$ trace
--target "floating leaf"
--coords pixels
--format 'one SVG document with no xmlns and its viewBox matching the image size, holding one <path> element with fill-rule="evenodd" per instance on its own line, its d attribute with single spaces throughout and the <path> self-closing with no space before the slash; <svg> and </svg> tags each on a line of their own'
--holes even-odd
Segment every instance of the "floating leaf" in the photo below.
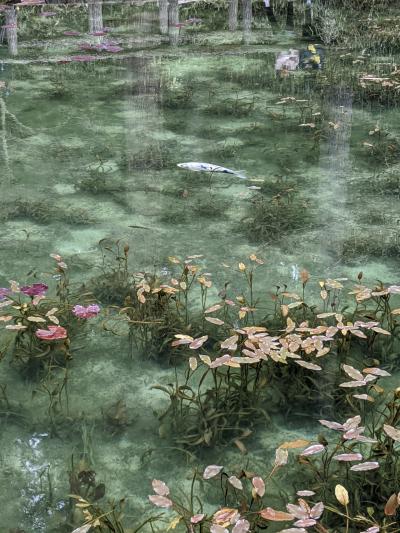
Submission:
<svg viewBox="0 0 400 533">
<path fill-rule="evenodd" d="M 363 371 L 365 374 L 383 377 L 388 377 L 392 375 L 388 372 L 382 369 L 375 367 L 369 367 L 364 369 L 363 370 Z"/>
<path fill-rule="evenodd" d="M 281 447 L 280 446 L 277 450 L 276 448 L 274 466 L 278 467 L 286 465 L 288 461 L 288 450 Z"/>
<path fill-rule="evenodd" d="M 279 531 L 278 533 L 307 533 L 307 530 L 303 528 L 299 528 L 295 527 L 297 528 L 290 528 Z"/>
<path fill-rule="evenodd" d="M 194 357 L 190 357 L 189 360 L 189 366 L 192 371 L 195 371 L 197 369 L 198 363 L 196 358 Z"/>
<path fill-rule="evenodd" d="M 302 448 L 310 443 L 310 441 L 302 439 L 297 439 L 299 440 L 285 442 L 278 447 L 280 448 L 287 449 L 291 449 Z"/>
<path fill-rule="evenodd" d="M 335 316 L 336 313 L 334 312 L 324 312 L 326 313 L 321 313 L 317 315 L 317 318 L 322 319 L 330 317 Z"/>
<path fill-rule="evenodd" d="M 231 360 L 231 356 L 228 354 L 226 354 L 222 356 L 217 358 L 210 364 L 210 368 L 217 368 L 222 366 L 227 363 Z"/>
<path fill-rule="evenodd" d="M 205 314 L 211 313 L 216 311 L 222 308 L 222 305 L 220 304 L 215 304 L 204 311 Z"/>
<path fill-rule="evenodd" d="M 210 533 L 229 533 L 229 532 L 225 527 L 215 524 L 213 524 L 210 528 Z"/>
<path fill-rule="evenodd" d="M 396 515 L 396 512 L 399 506 L 398 495 L 395 493 L 393 493 L 388 500 L 385 506 L 384 511 L 385 515 L 388 516 L 392 516 Z"/>
<path fill-rule="evenodd" d="M 365 381 L 352 381 L 350 382 L 345 382 L 340 384 L 339 386 L 343 388 L 355 388 L 367 385 Z"/>
<path fill-rule="evenodd" d="M 296 363 L 301 366 L 308 369 L 313 370 L 319 371 L 323 368 L 318 365 L 301 360 L 295 360 Z"/>
<path fill-rule="evenodd" d="M 221 343 L 221 347 L 222 349 L 231 350 L 236 350 L 237 348 L 237 343 L 239 339 L 238 335 L 234 335 L 225 340 Z"/>
<path fill-rule="evenodd" d="M 343 429 L 346 430 L 354 429 L 358 427 L 361 422 L 361 416 L 359 415 L 357 415 L 348 419 L 347 419 L 343 425 Z"/>
<path fill-rule="evenodd" d="M 232 533 L 245 533 L 249 532 L 250 528 L 250 524 L 247 520 L 242 518 L 238 520 L 232 530 Z"/>
<path fill-rule="evenodd" d="M 170 491 L 167 485 L 162 481 L 155 479 L 152 482 L 152 486 L 155 493 L 162 496 L 168 496 L 170 492 Z"/>
<path fill-rule="evenodd" d="M 311 518 L 309 518 L 305 519 L 298 520 L 293 524 L 297 527 L 305 527 L 305 528 L 313 526 L 318 522 L 316 520 Z"/>
<path fill-rule="evenodd" d="M 368 437 L 366 437 L 362 435 L 360 435 L 354 440 L 357 440 L 359 442 L 375 444 L 378 442 L 376 439 Z"/>
<path fill-rule="evenodd" d="M 192 515 L 191 520 L 190 518 L 191 523 L 196 524 L 202 521 L 206 515 L 204 514 L 197 514 L 193 516 Z"/>
<path fill-rule="evenodd" d="M 173 503 L 169 498 L 159 495 L 151 495 L 147 498 L 156 506 L 162 508 L 170 508 L 173 504 Z"/>
<path fill-rule="evenodd" d="M 366 471 L 376 469 L 380 466 L 378 462 L 365 462 L 353 466 L 349 469 L 351 470 L 354 471 Z"/>
<path fill-rule="evenodd" d="M 235 476 L 231 476 L 228 478 L 228 482 L 234 487 L 239 490 L 243 490 L 243 486 L 241 481 Z"/>
<path fill-rule="evenodd" d="M 38 323 L 44 323 L 47 321 L 43 318 L 38 316 L 30 316 L 26 318 L 28 319 L 27 320 L 31 322 Z"/>
<path fill-rule="evenodd" d="M 305 449 L 300 455 L 303 456 L 307 456 L 314 455 L 320 453 L 325 450 L 325 446 L 321 444 L 315 444 L 317 445 L 313 445 Z"/>
<path fill-rule="evenodd" d="M 288 309 L 291 309 L 299 307 L 304 304 L 303 303 L 302 301 L 301 301 L 297 301 L 299 302 L 293 302 L 287 305 Z"/>
<path fill-rule="evenodd" d="M 336 498 L 343 506 L 347 506 L 349 503 L 349 497 L 347 489 L 343 486 L 339 484 L 335 486 L 335 494 Z"/>
<path fill-rule="evenodd" d="M 310 517 L 314 519 L 319 519 L 321 516 L 325 508 L 323 502 L 319 502 L 313 506 L 310 511 Z"/>
<path fill-rule="evenodd" d="M 289 512 L 291 514 L 296 518 L 301 519 L 309 518 L 309 514 L 310 510 L 309 507 L 305 509 L 305 506 L 296 505 L 292 504 L 287 504 L 286 508 Z M 303 501 L 305 500 L 300 500 Z"/>
<path fill-rule="evenodd" d="M 197 349 L 201 347 L 208 339 L 208 336 L 206 335 L 196 339 L 190 343 L 189 348 L 192 349 Z"/>
<path fill-rule="evenodd" d="M 215 512 L 212 519 L 214 524 L 217 524 L 225 527 L 236 522 L 239 517 L 239 513 L 236 509 L 224 507 L 219 510 Z"/>
<path fill-rule="evenodd" d="M 363 456 L 359 453 L 347 453 L 345 454 L 340 454 L 333 456 L 333 459 L 340 461 L 350 462 L 351 461 L 359 461 L 363 459 Z"/>
<path fill-rule="evenodd" d="M 203 476 L 204 479 L 209 479 L 214 477 L 220 473 L 223 468 L 223 466 L 213 465 L 208 465 L 204 471 Z"/>
<path fill-rule="evenodd" d="M 259 497 L 263 497 L 265 493 L 265 484 L 262 478 L 260 477 L 253 477 L 252 482 L 254 489 L 255 494 L 259 496 Z"/>
<path fill-rule="evenodd" d="M 375 326 L 375 327 L 370 328 L 375 332 L 390 336 L 391 334 L 390 332 L 382 328 Z"/>
<path fill-rule="evenodd" d="M 343 429 L 343 425 L 339 423 L 325 420 L 319 420 L 319 423 L 328 428 L 334 430 L 341 430 Z"/>
<path fill-rule="evenodd" d="M 210 366 L 212 362 L 209 356 L 207 355 L 200 354 L 199 357 L 203 363 L 208 364 L 206 365 Z"/>
<path fill-rule="evenodd" d="M 354 394 L 353 397 L 358 399 L 360 400 L 373 402 L 375 401 L 373 397 L 372 397 L 367 394 Z"/>
<path fill-rule="evenodd" d="M 224 323 L 225 322 L 220 319 L 212 317 L 205 317 L 205 320 L 213 324 L 218 325 L 223 325 Z"/>
<path fill-rule="evenodd" d="M 383 427 L 385 432 L 389 437 L 398 442 L 400 442 L 400 430 L 393 427 L 389 425 L 385 424 L 384 425 Z"/>
<path fill-rule="evenodd" d="M 359 381 L 363 381 L 364 379 L 364 377 L 362 373 L 353 367 L 349 365 L 343 364 L 342 367 L 346 374 L 354 380 Z"/>
<path fill-rule="evenodd" d="M 258 512 L 265 520 L 276 521 L 284 521 L 293 520 L 294 516 L 292 514 L 285 512 L 281 511 L 277 511 L 270 507 L 268 507 Z"/>
</svg>

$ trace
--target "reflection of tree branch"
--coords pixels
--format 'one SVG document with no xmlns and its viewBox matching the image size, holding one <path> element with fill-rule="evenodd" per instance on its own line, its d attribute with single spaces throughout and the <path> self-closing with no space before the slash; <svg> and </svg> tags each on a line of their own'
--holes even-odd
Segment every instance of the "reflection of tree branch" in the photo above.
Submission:
<svg viewBox="0 0 400 533">
<path fill-rule="evenodd" d="M 9 158 L 7 141 L 6 132 L 6 116 L 7 112 L 5 103 L 3 98 L 0 96 L 0 132 L 1 140 L 0 157 L 4 162 L 4 170 L 5 170 L 3 179 L 6 184 L 12 182 L 13 174 L 10 165 Z"/>
<path fill-rule="evenodd" d="M 0 160 L 4 161 L 5 177 L 2 183 L 9 183 L 13 180 L 13 175 L 10 163 L 7 140 L 7 126 L 16 134 L 22 137 L 34 134 L 34 131 L 20 122 L 15 115 L 8 111 L 4 99 L 0 96 Z"/>
<path fill-rule="evenodd" d="M 236 31 L 238 26 L 238 0 L 230 0 L 229 5 L 229 12 L 228 18 L 229 30 L 232 31 Z"/>
</svg>

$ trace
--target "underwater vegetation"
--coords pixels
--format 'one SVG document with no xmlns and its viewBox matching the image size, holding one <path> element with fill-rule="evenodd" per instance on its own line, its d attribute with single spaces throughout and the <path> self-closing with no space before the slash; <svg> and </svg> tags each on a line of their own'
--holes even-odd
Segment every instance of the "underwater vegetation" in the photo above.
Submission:
<svg viewBox="0 0 400 533">
<path fill-rule="evenodd" d="M 278 192 L 273 198 L 267 198 L 257 195 L 252 199 L 248 208 L 248 214 L 241 221 L 241 228 L 250 240 L 257 242 L 264 242 L 269 243 L 288 234 L 300 231 L 306 231 L 312 227 L 313 223 L 313 217 L 311 209 L 306 199 L 298 194 L 294 194 L 292 188 L 286 188 Z"/>
<path fill-rule="evenodd" d="M 160 91 L 157 100 L 159 106 L 163 109 L 188 109 L 193 107 L 194 88 L 194 84 L 187 80 L 174 78 L 172 79 L 167 78 L 167 79 L 161 82 Z"/>
<path fill-rule="evenodd" d="M 75 532 L 99 531 L 163 531 L 172 524 L 181 531 L 218 533 L 259 532 L 277 521 L 287 528 L 281 531 L 318 531 L 397 532 L 399 460 L 400 393 L 390 375 L 398 370 L 398 349 L 400 334 L 399 286 L 377 283 L 371 287 L 364 284 L 361 271 L 355 281 L 331 279 L 315 280 L 305 269 L 300 272 L 301 291 L 289 293 L 285 285 L 268 294 L 261 283 L 269 267 L 255 254 L 236 264 L 222 266 L 226 281 L 218 292 L 201 256 L 169 257 L 170 271 L 161 276 L 130 270 L 129 248 L 123 241 L 100 241 L 104 265 L 98 276 L 112 293 L 117 287 L 125 300 L 100 307 L 84 287 L 70 286 L 67 266 L 60 255 L 52 254 L 57 281 L 54 289 L 42 281 L 23 286 L 14 282 L 0 289 L 1 321 L 8 343 L 2 347 L 2 364 L 8 356 L 21 368 L 33 361 L 39 365 L 39 374 L 27 376 L 38 381 L 38 390 L 49 396 L 49 417 L 54 436 L 64 415 L 68 396 L 68 374 L 74 371 L 74 353 L 77 341 L 82 342 L 86 322 L 102 315 L 102 330 L 128 338 L 130 357 L 151 356 L 158 345 L 158 359 L 154 364 L 169 362 L 176 366 L 175 383 L 152 385 L 152 391 L 165 394 L 166 406 L 159 414 L 160 437 L 193 458 L 198 449 L 235 445 L 243 455 L 243 464 L 232 467 L 213 464 L 192 470 L 191 490 L 185 495 L 154 478 L 149 502 L 165 512 L 140 520 L 124 513 L 125 499 L 105 501 L 106 485 L 98 481 L 90 457 L 90 437 L 85 429 L 85 452 L 78 462 L 72 461 L 69 476 L 67 522 Z M 244 460 L 254 435 L 266 423 L 272 426 L 274 413 L 287 411 L 288 417 L 296 417 L 291 410 L 310 404 L 323 429 L 314 439 L 300 436 L 277 446 L 269 472 L 259 472 Z M 112 435 L 118 435 L 131 423 L 126 404 L 122 398 L 102 409 L 103 422 Z M 14 406 L 3 383 L 0 403 L 3 415 L 12 417 Z"/>
<path fill-rule="evenodd" d="M 357 259 L 361 257 L 399 257 L 400 251 L 400 232 L 396 230 L 382 232 L 378 230 L 371 236 L 365 231 L 354 231 L 353 234 L 344 239 L 341 244 L 342 250 L 342 257 L 345 261 L 349 261 Z"/>
<path fill-rule="evenodd" d="M 210 92 L 209 97 L 209 102 L 203 111 L 206 113 L 215 116 L 230 116 L 238 118 L 245 117 L 249 115 L 253 111 L 255 104 L 255 99 L 244 96 L 239 96 L 239 94 L 232 98 L 227 98 L 226 96 L 222 99 L 218 99 L 217 95 L 213 92 Z"/>
<path fill-rule="evenodd" d="M 34 92 L 50 101 L 43 104 L 50 122 L 81 96 L 91 104 L 58 125 L 59 135 L 44 148 L 46 129 L 35 132 L 6 112 L 1 158 L 14 164 L 15 184 L 21 177 L 25 154 L 18 139 L 26 137 L 28 165 L 39 151 L 45 172 L 28 177 L 43 181 L 60 163 L 69 163 L 77 193 L 99 204 L 109 198 L 133 211 L 114 210 L 108 238 L 101 241 L 98 262 L 89 251 L 91 228 L 74 227 L 74 244 L 67 235 L 63 245 L 72 258 L 52 254 L 52 264 L 31 265 L 33 260 L 65 224 L 94 224 L 96 216 L 68 200 L 41 195 L 3 202 L 1 220 L 28 220 L 43 225 L 31 240 L 27 238 L 16 266 L 28 275 L 0 270 L 0 423 L 6 444 L 24 449 L 18 438 L 44 433 L 50 444 L 7 457 L 7 446 L 0 462 L 10 482 L 9 505 L 15 507 L 15 523 L 6 525 L 7 533 L 34 531 L 26 501 L 41 497 L 42 530 L 51 533 L 262 533 L 400 533 L 400 399 L 399 380 L 400 290 L 394 268 L 390 282 L 376 280 L 375 272 L 398 258 L 399 138 L 395 120 L 400 84 L 398 58 L 383 55 L 398 48 L 397 22 L 389 10 L 376 20 L 370 1 L 360 0 L 364 13 L 352 11 L 355 0 L 315 2 L 317 35 L 329 46 L 322 69 L 277 76 L 274 67 L 275 54 L 292 40 L 292 34 L 270 33 L 263 0 L 253 1 L 254 28 L 275 44 L 268 51 L 224 43 L 217 51 L 200 34 L 228 27 L 228 0 L 204 1 L 180 6 L 182 42 L 195 46 L 170 48 L 164 40 L 150 71 L 135 57 L 129 67 L 135 81 L 114 82 L 126 71 L 124 60 L 79 65 L 68 78 L 68 67 L 47 64 L 32 77 L 32 69 L 16 63 L 3 76 L 12 80 L 10 99 L 4 88 L 4 105 L 22 110 L 31 125 L 43 109 L 35 110 Z M 40 15 L 48 6 L 30 6 L 34 25 L 21 8 L 19 38 L 36 40 L 87 33 L 87 12 L 99 2 L 84 7 L 85 21 L 79 14 L 83 6 L 57 4 L 54 16 Z M 134 21 L 136 33 L 158 30 L 158 5 L 149 8 L 103 3 L 105 20 L 121 26 L 115 38 L 126 32 L 132 44 L 136 38 L 127 23 Z M 331 233 L 318 202 L 317 181 L 325 169 L 342 188 L 336 228 Z M 176 163 L 190 160 L 194 158 L 248 170 L 248 182 L 179 172 Z M 304 250 L 311 255 L 325 237 L 337 247 L 338 260 L 328 272 L 322 253 L 320 263 L 304 256 L 321 274 L 298 267 L 298 279 L 282 279 L 294 258 Z M 19 466 L 32 467 L 31 460 L 40 460 L 37 491 L 25 490 L 30 474 Z M 351 115 L 351 138 L 342 139 L 340 107 L 344 102 Z M 337 160 L 347 151 L 333 148 L 343 140 L 351 160 L 341 176 Z M 12 257 L 13 235 L 3 234 L 5 261 Z M 170 76 L 155 77 L 153 66 L 169 62 Z M 191 69 L 196 46 L 208 43 L 201 60 Z M 274 6 L 283 26 L 286 0 L 275 0 Z M 152 216 L 151 227 L 137 226 L 146 215 Z M 144 115 L 137 136 L 131 122 Z M 33 98 L 27 105 L 19 101 L 21 91 Z M 28 92 L 27 80 L 45 83 Z M 187 257 L 185 246 L 202 251 Z M 60 452 L 55 459 L 46 455 L 52 447 Z M 296 1 L 299 20 L 305 6 Z M 284 249 L 281 241 L 293 243 L 293 250 Z M 346 25 L 354 17 L 354 36 Z M 82 445 L 75 442 L 81 424 Z M 250 3 L 238 1 L 239 13 Z M 26 56 L 38 58 L 32 46 Z M 169 454 L 178 457 L 172 469 Z M 146 43 L 145 57 L 154 55 Z M 90 83 L 79 80 L 90 72 Z M 365 274 L 354 270 L 362 262 Z M 250 244 L 262 245 L 252 254 Z M 220 259 L 225 247 L 230 258 Z M 198 18 L 190 27 L 185 19 Z"/>
<path fill-rule="evenodd" d="M 80 191 L 95 195 L 104 194 L 125 192 L 126 186 L 122 181 L 120 182 L 113 177 L 108 176 L 107 173 L 101 172 L 92 171 L 89 175 L 82 178 L 75 183 L 75 188 Z"/>
<path fill-rule="evenodd" d="M 39 224 L 47 224 L 53 221 L 62 221 L 68 224 L 75 225 L 86 225 L 93 224 L 95 221 L 92 214 L 86 209 L 70 206 L 59 207 L 51 203 L 47 203 L 42 200 L 28 200 L 21 198 L 5 204 L 2 217 L 5 220 L 28 219 Z"/>
<path fill-rule="evenodd" d="M 174 161 L 175 155 L 173 155 L 176 142 L 148 142 L 146 148 L 137 151 L 124 153 L 121 158 L 119 165 L 122 170 L 128 169 L 145 170 L 161 170 L 170 166 Z"/>
</svg>

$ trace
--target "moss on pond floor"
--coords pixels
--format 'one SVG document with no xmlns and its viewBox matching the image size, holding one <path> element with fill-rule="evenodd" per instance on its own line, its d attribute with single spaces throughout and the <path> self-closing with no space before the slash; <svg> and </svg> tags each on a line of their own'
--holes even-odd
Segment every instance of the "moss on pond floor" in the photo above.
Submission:
<svg viewBox="0 0 400 533">
<path fill-rule="evenodd" d="M 84 524 L 68 495 L 83 489 L 107 514 L 110 502 L 126 497 L 124 513 L 128 528 L 134 529 L 129 517 L 150 517 L 153 513 L 148 501 L 152 478 L 171 483 L 171 499 L 181 490 L 190 495 L 192 471 L 197 467 L 200 478 L 206 464 L 224 465 L 222 478 L 211 479 L 198 494 L 206 505 L 190 511 L 211 513 L 211 502 L 237 508 L 232 491 L 225 502 L 218 493 L 228 473 L 237 476 L 251 495 L 253 475 L 268 476 L 281 443 L 301 441 L 316 445 L 321 428 L 316 420 L 333 417 L 341 423 L 363 410 L 381 409 L 382 393 L 371 383 L 352 389 L 334 387 L 347 379 L 341 364 L 355 365 L 352 374 L 381 366 L 394 375 L 376 380 L 397 384 L 398 317 L 390 311 L 398 308 L 399 212 L 399 66 L 394 31 L 393 11 L 386 7 L 375 21 L 367 1 L 361 0 L 364 8 L 332 46 L 325 46 L 321 69 L 276 73 L 277 55 L 293 49 L 305 52 L 310 40 L 301 40 L 303 4 L 297 3 L 295 32 L 285 30 L 284 2 L 275 2 L 278 27 L 271 32 L 262 0 L 253 3 L 253 35 L 228 32 L 227 2 L 180 4 L 179 41 L 160 35 L 157 4 L 132 5 L 128 2 L 102 2 L 104 35 L 87 35 L 91 6 L 53 4 L 54 16 L 43 16 L 41 6 L 21 6 L 18 13 L 19 55 L 10 59 L 3 45 L 0 64 L 0 95 L 10 113 L 30 132 L 8 117 L 5 129 L 0 126 L 0 165 L 13 171 L 0 179 L 2 233 L 1 238 L 0 291 L 14 279 L 24 288 L 40 282 L 49 286 L 48 299 L 33 307 L 30 297 L 15 292 L 29 307 L 29 314 L 17 321 L 6 316 L 26 311 L 8 304 L 0 292 L 0 409 L 2 464 L 0 490 L 3 531 L 70 532 Z M 66 325 L 63 320 L 77 304 L 100 304 L 99 317 L 73 319 L 83 327 L 81 334 L 56 341 L 54 354 L 45 340 L 39 358 L 68 362 L 67 389 L 62 388 L 65 366 L 58 365 L 44 382 L 28 382 L 3 355 L 8 339 L 26 341 L 26 331 Z M 381 514 L 393 489 L 384 479 L 391 441 L 380 429 L 373 435 L 379 444 L 361 444 L 363 456 L 382 462 L 380 470 L 345 475 L 352 518 L 366 511 L 366 520 L 348 527 L 366 530 L 377 522 L 390 533 L 390 518 Z M 299 451 L 289 449 L 289 463 L 278 468 L 262 504 L 283 510 L 298 490 L 312 489 L 330 507 L 335 507 L 334 488 L 347 466 L 337 463 L 332 483 L 299 476 L 292 470 L 325 461 L 328 453 L 296 461 Z M 267 354 L 259 368 L 249 360 L 208 368 L 207 357 L 238 355 L 248 332 L 246 351 L 268 336 L 288 336 L 281 362 Z M 383 293 L 392 285 L 390 310 L 386 293 L 358 303 L 356 319 L 346 308 L 354 287 L 364 285 Z M 233 175 L 185 171 L 176 164 L 189 161 L 219 164 L 245 174 L 246 180 Z M 78 46 L 86 41 L 99 44 L 112 40 L 124 50 L 86 61 Z M 310 369 L 311 355 L 304 353 L 301 366 L 289 355 L 301 345 L 305 335 L 318 348 L 327 343 L 333 353 L 321 351 Z M 347 528 L 327 508 L 319 523 L 333 531 Z M 153 530 L 164 533 L 176 515 L 165 510 L 165 520 Z M 254 496 L 248 520 L 257 519 L 262 500 Z M 367 325 L 363 336 L 347 324 L 357 320 Z M 365 406 L 356 394 L 365 392 L 376 399 Z M 180 533 L 193 515 L 188 513 L 175 527 Z M 367 511 L 357 505 L 357 493 L 368 499 Z M 359 28 L 370 28 L 374 39 L 354 33 Z M 335 20 L 350 13 L 334 4 Z M 393 335 L 373 330 L 375 319 Z M 334 433 L 325 433 L 331 451 Z M 209 521 L 191 525 L 208 530 Z M 184 301 L 188 287 L 195 298 Z M 128 251 L 132 262 L 123 270 Z M 378 499 L 376 486 L 386 489 Z M 334 341 L 325 340 L 337 328 Z M 256 324 L 269 330 L 250 330 Z"/>
</svg>

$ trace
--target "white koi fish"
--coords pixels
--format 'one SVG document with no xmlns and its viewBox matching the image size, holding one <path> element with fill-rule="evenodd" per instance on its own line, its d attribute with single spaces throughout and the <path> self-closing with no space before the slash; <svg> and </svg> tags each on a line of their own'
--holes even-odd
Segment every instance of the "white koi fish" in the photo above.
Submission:
<svg viewBox="0 0 400 533">
<path fill-rule="evenodd" d="M 197 162 L 188 162 L 186 163 L 181 163 L 177 165 L 180 168 L 197 172 L 203 172 L 222 173 L 231 174 L 236 176 L 242 179 L 248 179 L 241 171 L 236 171 L 217 165 L 207 163 Z"/>
</svg>

